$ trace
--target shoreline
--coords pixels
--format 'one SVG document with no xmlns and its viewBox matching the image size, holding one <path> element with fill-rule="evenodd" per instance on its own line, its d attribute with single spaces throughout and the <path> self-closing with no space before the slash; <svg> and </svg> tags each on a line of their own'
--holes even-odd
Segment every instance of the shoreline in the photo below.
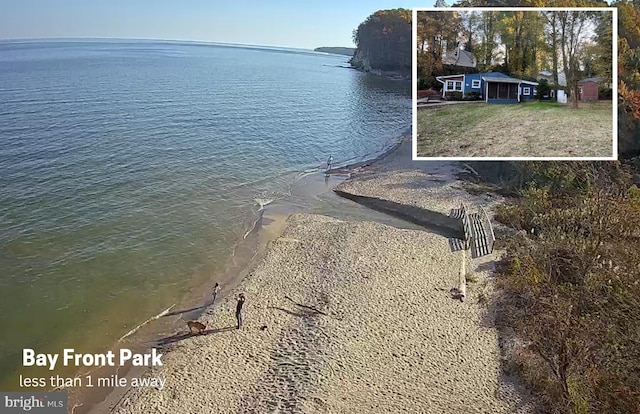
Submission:
<svg viewBox="0 0 640 414">
<path fill-rule="evenodd" d="M 201 336 L 177 334 L 166 343 L 170 348 L 165 357 L 166 368 L 148 371 L 148 375 L 163 376 L 168 381 L 165 389 L 128 389 L 118 401 L 105 401 L 100 412 L 132 413 L 157 412 L 197 412 L 214 407 L 220 412 L 263 412 L 279 409 L 309 412 L 369 412 L 382 409 L 398 412 L 397 398 L 389 398 L 384 386 L 404 396 L 406 406 L 416 406 L 416 412 L 441 412 L 445 410 L 511 412 L 522 403 L 513 386 L 505 383 L 500 370 L 498 335 L 477 303 L 487 289 L 494 256 L 471 262 L 482 283 L 468 288 L 468 299 L 463 306 L 449 297 L 448 289 L 459 273 L 459 257 L 450 252 L 445 238 L 428 230 L 410 230 L 369 221 L 341 220 L 321 215 L 295 212 L 289 216 L 281 234 L 270 242 L 263 256 L 231 293 L 246 292 L 248 299 L 245 314 L 245 326 L 240 332 L 233 329 L 234 296 L 219 297 L 214 314 L 200 318 L 211 329 Z M 380 160 L 354 167 L 351 179 L 338 185 L 338 190 L 359 196 L 383 195 L 388 201 L 411 205 L 443 214 L 462 201 L 494 204 L 499 202 L 468 194 L 454 177 L 456 169 L 450 162 L 411 162 L 411 139 L 406 137 Z M 443 406 L 439 399 L 446 400 L 461 389 L 465 395 Z M 451 365 L 457 366 L 454 374 L 448 372 Z M 376 389 L 372 399 L 367 389 Z M 351 395 L 344 394 L 351 387 Z"/>
<path fill-rule="evenodd" d="M 293 200 L 276 200 L 257 212 L 252 209 L 245 222 L 246 233 L 238 239 L 221 272 L 213 275 L 204 285 L 189 292 L 179 301 L 172 305 L 168 315 L 156 315 L 141 323 L 115 343 L 106 348 L 114 351 L 124 346 L 141 351 L 154 344 L 157 338 L 165 336 L 174 328 L 183 325 L 183 321 L 197 319 L 209 309 L 210 289 L 216 281 L 220 283 L 222 288 L 217 297 L 216 303 L 226 298 L 259 263 L 266 252 L 267 245 L 281 234 L 288 218 L 292 215 L 308 209 L 310 205 L 300 206 Z M 364 156 L 361 160 L 343 165 L 329 171 L 331 177 L 329 181 L 322 169 L 304 174 L 301 172 L 291 185 L 296 198 L 303 199 L 312 203 L 316 197 L 328 193 L 333 197 L 332 189 L 358 169 L 379 161 L 396 151 L 403 142 L 411 139 L 410 128 L 399 135 L 388 140 L 381 150 Z M 105 407 L 120 399 L 124 392 L 116 388 L 96 389 L 83 388 L 69 389 L 69 410 L 75 414 L 92 413 L 108 413 Z M 148 369 L 127 366 L 98 368 L 88 371 L 80 370 L 76 373 L 76 377 L 90 374 L 100 376 L 119 375 L 128 378 L 148 373 Z M 163 318 L 177 315 L 177 319 L 170 321 Z M 181 309 L 187 309 L 191 312 L 179 313 Z"/>
</svg>

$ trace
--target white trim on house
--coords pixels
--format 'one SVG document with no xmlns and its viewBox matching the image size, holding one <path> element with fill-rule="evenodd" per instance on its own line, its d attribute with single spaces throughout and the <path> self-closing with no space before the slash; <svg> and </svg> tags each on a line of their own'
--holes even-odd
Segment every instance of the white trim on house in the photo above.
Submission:
<svg viewBox="0 0 640 414">
<path fill-rule="evenodd" d="M 465 75 L 456 75 L 440 76 L 436 77 L 437 81 L 443 84 L 442 91 L 442 97 L 445 98 L 446 92 L 451 91 L 458 91 L 464 93 L 464 89 Z M 448 79 L 451 78 L 459 78 L 462 77 L 462 80 L 454 79 Z M 451 83 L 452 87 L 449 87 L 449 83 Z M 458 85 L 459 89 L 455 89 Z"/>
<path fill-rule="evenodd" d="M 521 92 L 522 88 L 521 87 L 521 83 L 518 83 L 517 90 L 517 102 L 521 102 Z"/>
<path fill-rule="evenodd" d="M 480 88 L 481 84 L 481 80 L 477 79 L 473 79 L 475 80 L 472 80 L 472 88 Z"/>
<path fill-rule="evenodd" d="M 458 91 L 462 92 L 463 90 L 463 81 L 455 80 L 446 80 L 445 83 L 445 90 L 448 91 Z"/>
<path fill-rule="evenodd" d="M 524 89 L 523 87 L 523 95 L 530 96 L 531 89 L 529 87 L 525 87 Z"/>
</svg>

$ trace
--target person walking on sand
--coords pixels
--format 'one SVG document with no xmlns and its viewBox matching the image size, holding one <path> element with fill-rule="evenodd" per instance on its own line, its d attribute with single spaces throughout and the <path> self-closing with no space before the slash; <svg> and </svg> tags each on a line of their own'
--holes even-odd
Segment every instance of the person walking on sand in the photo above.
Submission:
<svg viewBox="0 0 640 414">
<path fill-rule="evenodd" d="M 244 304 L 245 300 L 245 297 L 243 293 L 238 294 L 236 309 L 237 329 L 241 329 L 243 320 L 242 317 L 242 308 Z"/>
</svg>

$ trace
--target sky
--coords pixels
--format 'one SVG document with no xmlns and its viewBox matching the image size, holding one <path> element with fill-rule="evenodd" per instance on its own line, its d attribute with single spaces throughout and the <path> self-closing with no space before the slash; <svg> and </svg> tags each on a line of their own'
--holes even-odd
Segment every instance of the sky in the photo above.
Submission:
<svg viewBox="0 0 640 414">
<path fill-rule="evenodd" d="M 0 39 L 89 38 L 116 38 L 190 40 L 291 47 L 311 49 L 322 46 L 339 46 L 352 47 L 352 31 L 372 13 L 381 9 L 424 7 L 433 7 L 434 0 L 423 1 L 409 0 L 243 0 L 17 0 L 0 0 Z"/>
</svg>

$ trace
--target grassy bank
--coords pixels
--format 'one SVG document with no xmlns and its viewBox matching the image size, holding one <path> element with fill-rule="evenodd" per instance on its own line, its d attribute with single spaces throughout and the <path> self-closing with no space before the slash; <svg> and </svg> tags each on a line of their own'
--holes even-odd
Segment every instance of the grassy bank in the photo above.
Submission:
<svg viewBox="0 0 640 414">
<path fill-rule="evenodd" d="M 417 116 L 418 139 L 417 154 L 421 157 L 610 157 L 612 153 L 612 103 L 608 101 L 593 103 L 580 103 L 579 109 L 571 109 L 570 106 L 551 102 L 535 102 L 520 104 L 464 104 L 430 108 L 419 108 Z"/>
</svg>

